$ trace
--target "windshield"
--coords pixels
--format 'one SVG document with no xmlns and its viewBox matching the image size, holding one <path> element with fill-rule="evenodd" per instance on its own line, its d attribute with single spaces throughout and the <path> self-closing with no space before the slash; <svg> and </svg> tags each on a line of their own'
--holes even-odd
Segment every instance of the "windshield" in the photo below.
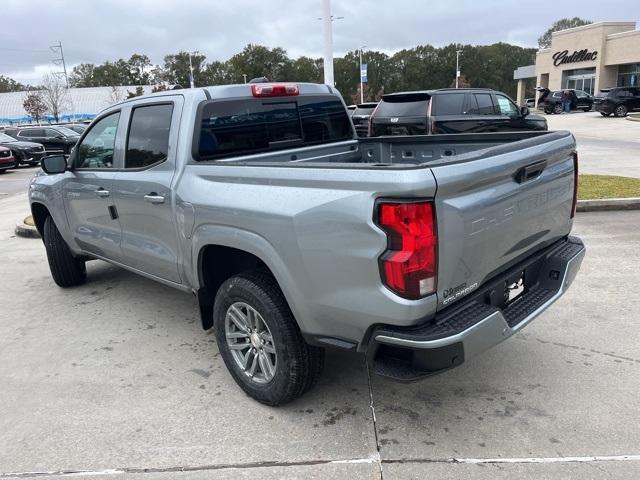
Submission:
<svg viewBox="0 0 640 480">
<path fill-rule="evenodd" d="M 66 136 L 78 136 L 78 133 L 66 127 L 56 127 L 56 130 L 62 134 Z"/>
<path fill-rule="evenodd" d="M 0 133 L 0 143 L 5 143 L 14 142 L 18 141 L 16 139 L 4 133 Z"/>
</svg>

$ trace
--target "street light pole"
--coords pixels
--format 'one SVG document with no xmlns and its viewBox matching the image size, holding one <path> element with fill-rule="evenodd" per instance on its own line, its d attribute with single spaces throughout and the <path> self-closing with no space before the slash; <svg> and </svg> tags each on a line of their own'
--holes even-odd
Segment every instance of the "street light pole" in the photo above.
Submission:
<svg viewBox="0 0 640 480">
<path fill-rule="evenodd" d="M 360 93 L 361 103 L 364 103 L 363 90 L 362 69 L 362 59 L 363 49 L 367 46 L 365 45 L 364 45 L 360 47 L 359 54 L 360 75 Z"/>
<path fill-rule="evenodd" d="M 195 88 L 194 81 L 193 71 L 192 60 L 192 56 L 190 51 L 189 54 L 189 59 L 190 79 L 190 87 L 191 89 Z"/>
<path fill-rule="evenodd" d="M 322 0 L 322 8 L 323 6 L 322 15 L 323 26 L 324 46 L 324 83 L 332 87 L 335 85 L 334 81 L 333 58 L 332 20 L 330 0 Z"/>
<path fill-rule="evenodd" d="M 456 50 L 456 73 L 455 88 L 458 89 L 459 85 L 460 70 L 459 65 L 459 56 L 461 52 L 462 54 L 462 50 Z"/>
</svg>

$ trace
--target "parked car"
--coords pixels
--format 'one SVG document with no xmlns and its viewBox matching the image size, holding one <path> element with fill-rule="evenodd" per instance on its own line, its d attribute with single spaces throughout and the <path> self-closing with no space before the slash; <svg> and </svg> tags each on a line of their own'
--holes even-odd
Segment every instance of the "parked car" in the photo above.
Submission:
<svg viewBox="0 0 640 480">
<path fill-rule="evenodd" d="M 29 141 L 39 143 L 43 145 L 48 155 L 57 154 L 68 154 L 81 136 L 72 130 L 61 126 L 34 126 L 32 127 L 27 127 L 8 129 L 5 133 L 19 140 Z"/>
<path fill-rule="evenodd" d="M 16 167 L 16 160 L 12 153 L 10 149 L 6 147 L 0 146 L 0 173 L 4 173 L 5 170 Z"/>
<path fill-rule="evenodd" d="M 606 116 L 613 114 L 617 117 L 624 117 L 631 111 L 640 110 L 640 87 L 617 87 L 601 89 L 599 93 L 594 99 L 595 110 L 600 112 L 601 115 Z"/>
<path fill-rule="evenodd" d="M 379 103 L 375 102 L 367 102 L 369 103 L 358 104 L 354 112 L 352 113 L 351 118 L 358 136 L 363 137 L 368 136 L 369 122 L 371 115 Z"/>
<path fill-rule="evenodd" d="M 62 288 L 82 284 L 87 280 L 86 261 L 102 259 L 197 297 L 203 329 L 213 329 L 221 356 L 234 380 L 248 395 L 265 404 L 278 405 L 292 400 L 315 386 L 323 366 L 324 346 L 367 353 L 373 372 L 399 380 L 418 380 L 458 365 L 516 333 L 563 295 L 578 273 L 585 250 L 581 240 L 570 236 L 577 198 L 577 159 L 575 138 L 568 132 L 540 131 L 357 139 L 340 94 L 324 85 L 268 83 L 233 85 L 161 92 L 107 107 L 94 121 L 68 159 L 61 155 L 46 157 L 42 164 L 43 174 L 33 178 L 28 191 L 33 219 L 43 239 L 53 280 Z M 495 92 L 477 102 L 494 112 L 493 101 L 506 105 Z M 458 101 L 443 95 L 445 106 Z M 115 128 L 115 136 L 102 135 Z M 119 301 L 113 289 L 111 302 Z"/>
<path fill-rule="evenodd" d="M 549 114 L 561 114 L 563 110 L 561 98 L 564 90 L 551 91 L 546 88 L 537 88 L 541 93 L 538 104 L 538 108 Z M 570 110 L 582 110 L 585 112 L 591 111 L 593 107 L 593 97 L 586 92 L 579 90 L 574 90 L 568 89 L 571 99 Z"/>
<path fill-rule="evenodd" d="M 0 131 L 0 145 L 11 149 L 12 154 L 15 158 L 17 163 L 16 166 L 23 165 L 37 165 L 45 155 L 45 150 L 42 144 L 32 142 L 20 141 Z"/>
<path fill-rule="evenodd" d="M 525 106 L 531 110 L 536 108 L 535 102 L 535 98 L 526 98 L 525 101 Z"/>
<path fill-rule="evenodd" d="M 407 135 L 473 133 L 538 130 L 548 130 L 546 119 L 536 115 L 530 115 L 528 107 L 518 107 L 506 94 L 488 89 L 441 89 L 437 90 L 395 93 L 384 95 L 371 118 L 371 136 L 392 135 Z"/>
<path fill-rule="evenodd" d="M 82 135 L 88 126 L 84 124 L 74 123 L 75 124 L 71 124 L 61 125 L 75 132 L 79 135 Z"/>
</svg>

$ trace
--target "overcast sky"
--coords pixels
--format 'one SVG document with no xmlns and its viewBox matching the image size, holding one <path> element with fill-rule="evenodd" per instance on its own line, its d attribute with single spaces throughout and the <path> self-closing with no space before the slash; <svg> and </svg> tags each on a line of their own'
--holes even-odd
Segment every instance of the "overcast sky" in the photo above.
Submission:
<svg viewBox="0 0 640 480">
<path fill-rule="evenodd" d="M 99 0 L 0 0 L 0 73 L 26 83 L 37 83 L 45 72 L 51 69 L 51 60 L 56 57 L 49 49 L 49 45 L 62 41 L 68 68 L 80 63 L 96 63 L 128 57 L 133 53 L 146 53 L 154 63 L 162 63 L 163 55 L 184 50 L 199 50 L 211 60 L 225 60 L 249 43 L 284 47 L 293 58 L 302 55 L 320 57 L 322 49 L 321 0 Z M 637 21 L 640 28 L 640 0 L 539 0 L 528 2 L 521 0 L 332 0 L 332 15 L 345 17 L 334 22 L 335 56 L 367 44 L 370 49 L 392 52 L 422 44 L 443 45 L 456 42 L 467 44 L 489 44 L 500 41 L 536 48 L 538 38 L 557 18 L 577 16 L 595 21 Z"/>
</svg>

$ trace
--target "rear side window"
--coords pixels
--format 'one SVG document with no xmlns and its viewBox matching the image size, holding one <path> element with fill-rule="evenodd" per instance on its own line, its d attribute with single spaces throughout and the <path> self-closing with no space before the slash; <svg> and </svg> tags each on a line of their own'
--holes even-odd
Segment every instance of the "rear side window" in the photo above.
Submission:
<svg viewBox="0 0 640 480">
<path fill-rule="evenodd" d="M 173 108 L 173 104 L 164 104 L 160 105 L 153 105 L 134 108 L 131 116 L 125 160 L 125 168 L 143 168 L 166 160 L 168 154 L 169 138 Z"/>
<path fill-rule="evenodd" d="M 616 93 L 616 97 L 623 98 L 631 97 L 633 96 L 630 90 L 628 89 L 619 89 Z"/>
<path fill-rule="evenodd" d="M 445 94 L 435 95 L 433 98 L 432 115 L 437 116 L 444 116 L 463 115 L 463 106 L 465 97 L 465 93 L 453 93 L 451 94 Z"/>
<path fill-rule="evenodd" d="M 342 102 L 334 97 L 311 97 L 305 97 L 262 100 L 248 99 L 208 102 L 203 106 L 198 151 L 201 159 L 211 159 L 321 144 L 353 139 L 353 132 L 349 118 Z"/>
<path fill-rule="evenodd" d="M 492 98 L 491 94 L 478 93 L 480 94 L 472 94 L 471 97 L 468 113 L 476 115 L 495 115 L 496 113 L 495 107 Z"/>
<path fill-rule="evenodd" d="M 376 117 L 402 117 L 417 116 L 426 117 L 429 103 L 429 98 L 425 97 L 404 96 L 396 95 L 383 99 L 380 103 L 376 112 Z"/>
</svg>

